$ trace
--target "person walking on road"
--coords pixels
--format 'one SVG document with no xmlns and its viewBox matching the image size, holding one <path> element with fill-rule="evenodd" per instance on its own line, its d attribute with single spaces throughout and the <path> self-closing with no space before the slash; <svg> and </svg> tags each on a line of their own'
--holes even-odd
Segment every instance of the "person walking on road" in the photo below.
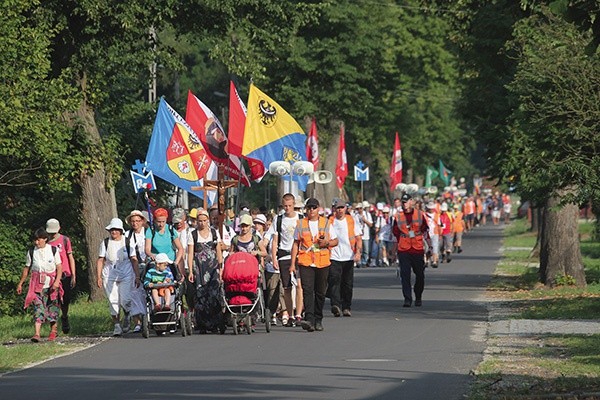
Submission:
<svg viewBox="0 0 600 400">
<path fill-rule="evenodd" d="M 295 196 L 290 193 L 286 193 L 282 198 L 283 214 L 278 215 L 274 220 L 271 228 L 272 232 L 271 256 L 273 261 L 273 269 L 280 272 L 280 279 L 283 290 L 283 303 L 280 304 L 282 313 L 282 322 L 283 326 L 292 326 L 294 321 L 292 294 L 292 277 L 290 273 L 291 257 L 291 252 L 294 240 L 294 230 L 300 218 L 300 213 L 294 210 L 296 201 Z M 298 313 L 299 318 L 301 313 Z"/>
<path fill-rule="evenodd" d="M 61 260 L 62 270 L 61 285 L 64 293 L 63 294 L 61 305 L 61 320 L 62 330 L 64 334 L 70 333 L 70 325 L 68 317 L 69 307 L 72 298 L 72 294 L 76 283 L 76 271 L 75 260 L 72 251 L 72 245 L 70 239 L 60 232 L 61 228 L 59 221 L 53 218 L 47 221 L 46 226 L 46 231 L 48 234 L 48 240 L 47 244 L 58 249 Z"/>
<path fill-rule="evenodd" d="M 403 212 L 397 213 L 396 222 L 393 227 L 394 236 L 398 239 L 398 260 L 400 268 L 400 274 L 404 299 L 403 307 L 411 307 L 412 303 L 412 287 L 411 280 L 412 276 L 411 271 L 415 274 L 414 295 L 415 293 L 415 306 L 422 306 L 422 294 L 424 290 L 424 239 L 429 247 L 431 246 L 426 219 L 421 211 L 414 209 L 412 196 L 406 193 L 401 197 Z"/>
<path fill-rule="evenodd" d="M 340 199 L 334 199 L 332 206 L 334 213 L 329 219 L 329 224 L 333 229 L 338 239 L 338 245 L 332 248 L 331 253 L 331 265 L 328 280 L 328 292 L 331 303 L 331 311 L 334 316 L 338 317 L 342 314 L 346 317 L 350 317 L 353 293 L 354 269 L 354 263 L 360 260 L 362 249 L 362 233 L 359 226 L 354 221 L 353 217 L 346 213 L 346 204 Z"/>
<path fill-rule="evenodd" d="M 314 198 L 309 198 L 306 203 L 307 216 L 298 221 L 294 234 L 294 241 L 291 252 L 291 260 L 290 273 L 295 275 L 298 264 L 300 273 L 304 299 L 305 320 L 301 324 L 303 329 L 310 332 L 323 330 L 322 320 L 330 266 L 330 249 L 339 243 L 335 231 L 329 225 L 328 220 L 324 217 L 319 216 L 319 201 Z"/>
</svg>

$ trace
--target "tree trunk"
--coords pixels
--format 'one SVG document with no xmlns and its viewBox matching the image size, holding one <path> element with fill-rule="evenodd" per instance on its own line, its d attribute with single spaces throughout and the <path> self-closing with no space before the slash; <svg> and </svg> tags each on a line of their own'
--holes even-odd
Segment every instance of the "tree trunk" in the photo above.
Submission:
<svg viewBox="0 0 600 400">
<path fill-rule="evenodd" d="M 90 287 L 90 299 L 94 301 L 101 300 L 104 295 L 103 289 L 98 288 L 97 282 L 96 263 L 98 256 L 98 249 L 101 242 L 106 236 L 105 227 L 109 223 L 110 219 L 117 216 L 116 199 L 115 199 L 114 189 L 107 189 L 107 178 L 104 167 L 101 163 L 95 171 L 81 174 L 79 178 L 81 189 L 81 212 L 85 234 L 85 239 L 87 254 L 88 282 Z M 84 98 L 77 112 L 73 115 L 67 116 L 69 123 L 82 129 L 91 146 L 101 146 L 101 138 L 95 121 L 94 110 L 90 108 Z M 80 82 L 82 90 L 85 94 L 86 80 L 84 74 Z"/>
<path fill-rule="evenodd" d="M 579 210 L 576 204 L 570 203 L 559 209 L 560 194 L 549 199 L 546 206 L 542 223 L 542 231 L 540 261 L 540 276 L 542 283 L 550 287 L 556 286 L 558 279 L 562 277 L 572 277 L 578 287 L 586 287 L 585 274 L 580 249 L 578 226 L 578 220 Z"/>
<path fill-rule="evenodd" d="M 543 208 L 538 207 L 536 208 L 530 208 L 532 218 L 531 219 L 532 223 L 531 224 L 531 231 L 535 231 L 537 235 L 536 238 L 536 242 L 530 253 L 529 258 L 539 258 L 540 256 L 541 243 L 543 220 Z"/>
</svg>

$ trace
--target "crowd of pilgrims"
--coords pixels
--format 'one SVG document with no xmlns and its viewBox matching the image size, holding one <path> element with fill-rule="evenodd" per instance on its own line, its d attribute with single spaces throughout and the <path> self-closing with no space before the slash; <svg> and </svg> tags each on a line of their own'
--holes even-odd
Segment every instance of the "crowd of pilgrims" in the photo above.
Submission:
<svg viewBox="0 0 600 400">
<path fill-rule="evenodd" d="M 261 207 L 242 207 L 237 214 L 229 209 L 220 215 L 217 208 L 168 209 L 159 207 L 150 213 L 133 209 L 125 219 L 128 229 L 120 218 L 113 218 L 106 228 L 110 236 L 100 243 L 96 267 L 97 285 L 105 291 L 114 325 L 113 336 L 119 336 L 129 331 L 141 332 L 142 316 L 146 311 L 146 292 L 156 282 L 180 281 L 184 283 L 187 308 L 196 314 L 195 328 L 203 332 L 218 330 L 217 321 L 211 324 L 212 310 L 222 308 L 219 296 L 220 271 L 225 259 L 233 252 L 248 252 L 257 258 L 265 281 L 265 303 L 271 312 L 271 324 L 289 327 L 300 326 L 307 331 L 322 330 L 322 310 L 325 296 L 330 298 L 332 315 L 351 317 L 353 270 L 357 268 L 397 267 L 398 233 L 392 229 L 402 208 L 404 197 L 394 199 L 392 204 L 363 202 L 349 203 L 335 198 L 331 207 L 324 207 L 314 198 L 304 202 L 290 194 L 285 194 L 277 211 Z M 34 233 L 34 246 L 27 254 L 26 265 L 16 291 L 21 294 L 23 285 L 31 270 L 31 279 L 25 305 L 33 305 L 35 332 L 32 341 L 40 341 L 40 325 L 50 323 L 51 331 L 48 340 L 56 340 L 59 314 L 63 333 L 69 333 L 68 309 L 71 290 L 76 285 L 76 272 L 69 237 L 62 235 L 59 221 L 53 218 Z M 462 253 L 462 236 L 479 225 L 508 223 L 511 212 L 510 195 L 497 193 L 460 197 L 447 192 L 436 198 L 404 196 L 411 198 L 415 208 L 423 213 L 429 232 L 424 254 L 425 267 L 438 268 L 439 264 L 452 262 L 453 253 Z M 327 251 L 326 268 L 331 263 L 332 269 L 323 277 L 314 261 L 301 261 L 307 253 L 302 251 L 303 219 L 308 221 L 303 230 L 316 233 L 312 251 L 320 246 Z M 159 297 L 170 296 L 170 290 L 152 290 L 156 311 L 169 310 L 169 301 L 162 306 Z M 331 223 L 331 227 L 313 226 L 309 221 L 320 221 L 320 216 Z M 327 238 L 317 237 L 325 228 L 328 233 Z M 204 288 L 203 298 L 198 298 L 198 287 Z M 301 279 L 311 279 L 310 283 L 298 284 Z M 341 229 L 338 221 L 345 221 Z"/>
</svg>

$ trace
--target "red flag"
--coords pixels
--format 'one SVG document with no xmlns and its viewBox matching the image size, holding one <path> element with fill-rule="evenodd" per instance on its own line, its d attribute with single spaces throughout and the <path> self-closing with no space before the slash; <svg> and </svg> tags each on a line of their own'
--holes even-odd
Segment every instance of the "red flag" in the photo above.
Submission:
<svg viewBox="0 0 600 400">
<path fill-rule="evenodd" d="M 341 190 L 344 184 L 346 178 L 348 174 L 348 169 L 346 153 L 345 146 L 345 131 L 343 123 L 340 127 L 340 140 L 337 160 L 336 169 L 336 180 L 338 188 Z"/>
<path fill-rule="evenodd" d="M 402 182 L 402 159 L 400 143 L 399 139 L 398 132 L 396 132 L 394 149 L 390 171 L 390 188 L 392 192 L 395 190 L 396 186 Z"/>
<path fill-rule="evenodd" d="M 229 153 L 241 157 L 246 116 L 247 112 L 244 104 L 241 99 L 233 82 L 230 81 L 229 115 L 228 135 L 229 141 Z"/>
<path fill-rule="evenodd" d="M 244 185 L 249 186 L 249 182 L 239 157 L 229 153 L 229 140 L 223 129 L 219 120 L 210 109 L 193 94 L 190 89 L 188 93 L 186 112 L 186 120 L 190 126 L 199 136 L 200 140 L 213 161 L 224 171 L 225 175 L 234 179 L 239 179 Z"/>
<path fill-rule="evenodd" d="M 306 153 L 307 151 L 307 160 L 313 164 L 316 171 L 319 165 L 318 137 L 317 131 L 316 120 L 317 119 L 313 118 L 309 134 L 307 140 Z"/>
<path fill-rule="evenodd" d="M 230 153 L 246 159 L 250 169 L 250 180 L 259 181 L 262 179 L 266 172 L 262 164 L 253 158 L 242 156 L 242 151 L 244 136 L 247 110 L 233 82 L 230 81 L 229 119 L 229 149 Z"/>
</svg>

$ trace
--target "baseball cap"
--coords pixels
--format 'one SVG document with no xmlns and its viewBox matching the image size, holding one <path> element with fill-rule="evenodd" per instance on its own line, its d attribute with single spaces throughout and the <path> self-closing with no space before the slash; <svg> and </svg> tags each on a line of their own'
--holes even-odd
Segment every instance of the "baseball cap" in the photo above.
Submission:
<svg viewBox="0 0 600 400">
<path fill-rule="evenodd" d="M 346 204 L 343 200 L 339 198 L 335 198 L 332 203 L 332 206 L 335 210 L 335 208 L 344 207 L 346 206 Z"/>
<path fill-rule="evenodd" d="M 259 223 L 265 225 L 266 225 L 266 216 L 263 214 L 257 214 L 253 221 L 255 223 Z"/>
<path fill-rule="evenodd" d="M 174 208 L 172 214 L 172 222 L 175 224 L 180 222 L 184 220 L 185 218 L 185 211 L 181 208 Z"/>
<path fill-rule="evenodd" d="M 58 220 L 53 218 L 51 219 L 49 219 L 46 224 L 46 232 L 51 234 L 56 233 L 60 230 L 60 224 Z"/>
<path fill-rule="evenodd" d="M 401 201 L 404 202 L 405 202 L 412 199 L 412 196 L 410 194 L 406 193 L 404 193 L 401 198 Z"/>
<path fill-rule="evenodd" d="M 252 218 L 250 214 L 245 214 L 241 216 L 240 221 L 240 225 L 244 225 L 251 226 L 253 223 Z"/>
<path fill-rule="evenodd" d="M 310 198 L 306 201 L 305 206 L 308 208 L 313 207 L 318 208 L 319 206 L 319 202 L 317 199 L 313 198 Z"/>
</svg>

